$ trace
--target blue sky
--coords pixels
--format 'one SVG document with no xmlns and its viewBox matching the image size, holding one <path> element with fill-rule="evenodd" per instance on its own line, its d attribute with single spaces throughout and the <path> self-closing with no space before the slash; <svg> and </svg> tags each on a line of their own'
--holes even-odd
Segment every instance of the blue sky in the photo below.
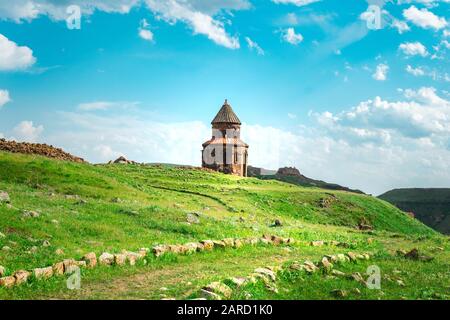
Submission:
<svg viewBox="0 0 450 320">
<path fill-rule="evenodd" d="M 243 137 L 250 145 L 250 164 L 273 169 L 285 165 L 298 167 L 305 175 L 377 193 L 396 187 L 447 187 L 450 180 L 450 72 L 448 54 L 450 47 L 450 2 L 446 0 L 394 0 L 390 1 L 336 0 L 119 0 L 115 1 L 87 0 L 58 1 L 52 0 L 0 1 L 0 136 L 10 139 L 51 143 L 94 162 L 103 162 L 122 154 L 133 160 L 149 162 L 167 162 L 199 165 L 201 143 L 210 137 L 209 123 L 227 97 L 244 124 Z M 70 30 L 66 22 L 68 5 L 78 5 L 81 10 L 81 29 Z M 376 9 L 380 12 L 380 25 L 375 25 Z"/>
</svg>

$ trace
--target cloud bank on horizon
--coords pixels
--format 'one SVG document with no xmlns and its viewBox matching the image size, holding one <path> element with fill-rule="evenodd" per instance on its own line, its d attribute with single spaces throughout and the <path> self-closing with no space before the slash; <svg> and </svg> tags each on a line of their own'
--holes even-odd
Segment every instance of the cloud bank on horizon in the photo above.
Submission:
<svg viewBox="0 0 450 320">
<path fill-rule="evenodd" d="M 200 165 L 200 144 L 210 136 L 209 121 L 217 111 L 222 98 L 227 94 L 244 124 L 242 136 L 250 145 L 250 164 L 272 169 L 282 166 L 296 166 L 306 175 L 375 193 L 396 187 L 447 187 L 450 180 L 450 121 L 449 18 L 450 0 L 430 0 L 352 1 L 352 10 L 343 10 L 337 0 L 213 0 L 69 0 L 0 0 L 0 137 L 24 141 L 52 143 L 94 162 L 104 162 L 121 155 L 143 162 L 164 162 Z M 69 31 L 65 26 L 69 5 L 79 5 L 82 15 L 82 30 Z"/>
</svg>

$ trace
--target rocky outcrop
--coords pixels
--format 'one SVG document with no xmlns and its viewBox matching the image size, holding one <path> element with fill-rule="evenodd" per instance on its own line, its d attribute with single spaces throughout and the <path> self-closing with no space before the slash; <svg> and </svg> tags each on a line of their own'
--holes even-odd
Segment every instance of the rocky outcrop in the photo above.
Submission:
<svg viewBox="0 0 450 320">
<path fill-rule="evenodd" d="M 10 198 L 8 193 L 4 191 L 0 190 L 0 204 L 5 203 L 10 203 Z"/>
<path fill-rule="evenodd" d="M 139 163 L 136 162 L 131 160 L 126 159 L 124 156 L 120 156 L 120 157 L 113 161 L 109 161 L 108 164 L 131 164 L 135 165 Z"/>
<path fill-rule="evenodd" d="M 8 141 L 4 139 L 0 139 L 0 151 L 5 151 L 15 153 L 30 154 L 43 156 L 60 160 L 81 163 L 85 162 L 84 159 L 74 156 L 66 152 L 59 148 L 56 148 L 50 145 L 44 144 L 28 143 L 22 142 Z"/>
<path fill-rule="evenodd" d="M 248 169 L 248 177 L 255 177 L 264 180 L 277 180 L 297 185 L 311 187 L 316 187 L 324 189 L 335 190 L 340 190 L 363 194 L 363 192 L 359 190 L 351 189 L 337 184 L 329 183 L 324 181 L 312 179 L 302 175 L 298 169 L 293 167 L 287 167 L 281 168 L 276 171 L 260 168 L 249 166 Z"/>
</svg>

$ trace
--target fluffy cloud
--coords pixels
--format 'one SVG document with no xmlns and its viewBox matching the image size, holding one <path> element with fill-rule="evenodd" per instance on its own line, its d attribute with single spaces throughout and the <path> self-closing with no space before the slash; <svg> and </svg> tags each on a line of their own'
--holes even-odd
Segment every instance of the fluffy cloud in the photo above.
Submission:
<svg viewBox="0 0 450 320">
<path fill-rule="evenodd" d="M 400 20 L 394 19 L 391 24 L 391 27 L 397 29 L 398 33 L 401 34 L 410 30 L 410 28 L 406 22 Z"/>
<path fill-rule="evenodd" d="M 304 6 L 317 2 L 322 1 L 320 0 L 273 0 L 271 1 L 277 4 L 291 4 L 301 7 L 299 6 Z"/>
<path fill-rule="evenodd" d="M 387 74 L 389 70 L 389 66 L 385 64 L 379 64 L 376 68 L 376 70 L 374 74 L 372 76 L 375 80 L 379 81 L 383 81 L 387 80 Z"/>
<path fill-rule="evenodd" d="M 14 138 L 12 139 L 19 141 L 32 142 L 36 142 L 39 140 L 40 136 L 44 130 L 44 128 L 42 125 L 36 126 L 35 127 L 32 121 L 23 121 L 17 125 L 13 130 Z"/>
<path fill-rule="evenodd" d="M 447 22 L 445 18 L 437 16 L 433 13 L 424 8 L 419 10 L 415 6 L 411 6 L 411 7 L 403 11 L 403 16 L 414 24 L 420 27 L 424 28 L 429 29 L 429 28 L 437 30 L 447 27 Z"/>
<path fill-rule="evenodd" d="M 433 139 L 436 143 L 450 138 L 450 102 L 438 96 L 435 89 L 430 87 L 423 87 L 416 91 L 409 89 L 402 91 L 407 101 L 394 102 L 386 101 L 377 96 L 374 100 L 363 101 L 357 106 L 347 111 L 342 112 L 336 115 L 329 113 L 325 113 L 316 115 L 319 124 L 336 134 L 351 137 L 356 141 L 364 141 L 376 139 L 387 142 L 392 141 L 391 137 L 396 136 L 413 139 L 424 138 Z"/>
<path fill-rule="evenodd" d="M 207 36 L 211 40 L 217 44 L 230 49 L 238 49 L 240 46 L 238 38 L 230 36 L 224 29 L 224 24 L 220 21 L 216 20 L 211 16 L 200 11 L 197 11 L 190 6 L 188 2 L 177 0 L 146 0 L 148 7 L 154 12 L 158 14 L 160 18 L 170 23 L 176 23 L 178 20 L 188 24 L 192 29 L 195 34 L 202 34 Z"/>
<path fill-rule="evenodd" d="M 264 55 L 265 53 L 263 49 L 255 42 L 248 37 L 245 38 L 245 39 L 247 43 L 248 47 L 249 48 L 256 51 L 258 55 Z"/>
<path fill-rule="evenodd" d="M 0 34 L 0 71 L 7 71 L 22 70 L 27 68 L 31 66 L 35 63 L 36 59 L 33 55 L 33 51 L 29 48 L 25 46 L 19 46 L 14 42 L 5 37 L 4 35 Z"/>
<path fill-rule="evenodd" d="M 421 76 L 425 75 L 425 71 L 420 67 L 415 68 L 409 65 L 408 64 L 405 70 L 409 73 L 415 76 Z"/>
<path fill-rule="evenodd" d="M 291 44 L 296 45 L 302 42 L 303 40 L 303 36 L 300 34 L 295 32 L 294 28 L 288 28 L 282 31 L 282 39 L 287 42 Z"/>
<path fill-rule="evenodd" d="M 147 41 L 153 41 L 154 34 L 153 33 L 150 29 L 149 31 L 149 26 L 150 26 L 146 19 L 142 19 L 140 23 L 140 28 L 139 26 L 138 33 L 139 37 Z"/>
<path fill-rule="evenodd" d="M 11 101 L 10 97 L 9 92 L 8 90 L 1 90 L 0 88 L 0 109 L 7 103 Z"/>
<path fill-rule="evenodd" d="M 29 21 L 37 18 L 41 15 L 46 15 L 55 20 L 64 20 L 67 16 L 66 10 L 69 5 L 78 5 L 82 9 L 82 13 L 86 15 L 90 15 L 97 10 L 109 13 L 128 13 L 132 7 L 138 5 L 142 0 L 117 0 L 113 1 L 97 0 L 16 0 L 12 1 L 6 0 L 0 0 L 0 18 L 12 20 L 18 22 Z"/>
<path fill-rule="evenodd" d="M 97 11 L 101 11 L 109 13 L 127 13 L 134 7 L 144 4 L 160 18 L 172 23 L 180 21 L 189 25 L 195 34 L 200 34 L 205 35 L 211 40 L 218 44 L 228 48 L 235 49 L 239 48 L 239 41 L 237 37 L 230 36 L 226 31 L 223 22 L 216 20 L 213 16 L 223 10 L 238 10 L 250 8 L 250 3 L 246 0 L 217 0 L 213 1 L 193 0 L 120 0 L 114 1 L 98 0 L 17 0 L 12 4 L 10 0 L 0 0 L 0 19 L 7 19 L 19 22 L 27 21 L 35 19 L 42 15 L 46 15 L 55 20 L 63 20 L 67 18 L 66 8 L 70 5 L 80 5 L 83 15 L 90 15 Z M 141 28 L 138 34 L 146 40 L 150 40 L 153 35 L 149 29 Z"/>
<path fill-rule="evenodd" d="M 425 46 L 419 42 L 406 42 L 408 43 L 404 43 L 399 46 L 399 49 L 402 50 L 405 55 L 412 56 L 419 55 L 423 57 L 425 57 L 429 54 Z"/>
</svg>

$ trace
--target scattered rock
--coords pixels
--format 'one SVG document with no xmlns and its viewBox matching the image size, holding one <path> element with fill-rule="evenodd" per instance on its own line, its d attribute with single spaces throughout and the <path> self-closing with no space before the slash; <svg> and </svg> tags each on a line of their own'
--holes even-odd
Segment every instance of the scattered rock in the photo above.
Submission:
<svg viewBox="0 0 450 320">
<path fill-rule="evenodd" d="M 125 265 L 127 258 L 128 257 L 124 254 L 115 254 L 114 256 L 114 260 L 115 264 L 121 266 L 121 265 Z"/>
<path fill-rule="evenodd" d="M 124 253 L 126 257 L 126 261 L 132 266 L 134 266 L 135 265 L 137 260 L 141 259 L 141 256 L 137 253 L 129 251 L 125 251 L 122 253 Z"/>
<path fill-rule="evenodd" d="M 339 289 L 335 289 L 334 291 L 333 289 L 331 293 L 336 297 L 341 298 L 347 297 L 347 291 Z"/>
<path fill-rule="evenodd" d="M 56 263 L 52 266 L 54 275 L 63 275 L 64 273 L 64 266 L 63 262 L 60 262 Z"/>
<path fill-rule="evenodd" d="M 0 204 L 4 203 L 9 204 L 10 202 L 10 198 L 8 193 L 4 191 L 0 190 Z"/>
<path fill-rule="evenodd" d="M 165 253 L 169 251 L 169 247 L 166 245 L 157 245 L 159 246 L 154 246 L 152 249 L 153 252 L 156 257 L 160 257 L 161 256 Z"/>
<path fill-rule="evenodd" d="M 230 298 L 232 294 L 232 289 L 226 285 L 220 282 L 212 282 L 203 288 L 203 290 L 217 294 L 222 296 L 226 298 Z"/>
<path fill-rule="evenodd" d="M 232 238 L 226 238 L 224 239 L 223 240 L 223 241 L 226 247 L 234 247 L 234 239 Z"/>
<path fill-rule="evenodd" d="M 399 279 L 397 280 L 396 281 L 396 282 L 399 286 L 404 287 L 405 287 L 405 282 L 404 284 L 403 280 Z"/>
<path fill-rule="evenodd" d="M 123 201 L 123 200 L 117 197 L 116 197 L 112 199 L 111 202 L 116 203 L 122 203 Z"/>
<path fill-rule="evenodd" d="M 284 239 L 278 236 L 275 236 L 275 235 L 271 237 L 271 242 L 275 245 L 279 245 L 284 243 Z"/>
<path fill-rule="evenodd" d="M 8 246 L 3 246 L 2 249 L 2 251 L 11 251 L 11 248 Z"/>
<path fill-rule="evenodd" d="M 99 264 L 102 265 L 112 265 L 114 262 L 114 255 L 113 255 L 109 253 L 105 252 L 101 254 L 99 258 Z"/>
<path fill-rule="evenodd" d="M 202 243 L 203 245 L 204 250 L 212 250 L 214 247 L 214 242 L 211 240 L 205 240 L 201 241 L 201 245 Z"/>
<path fill-rule="evenodd" d="M 90 252 L 90 253 L 85 254 L 82 259 L 85 261 L 86 261 L 87 267 L 92 268 L 94 268 L 97 264 L 97 258 L 95 253 L 94 252 Z"/>
<path fill-rule="evenodd" d="M 187 249 L 186 252 L 187 253 L 189 254 L 194 253 L 196 252 L 198 247 L 198 243 L 190 242 L 192 243 L 187 243 L 183 246 Z"/>
<path fill-rule="evenodd" d="M 198 224 L 200 223 L 199 214 L 197 213 L 188 213 L 187 216 L 187 222 L 191 224 Z"/>
<path fill-rule="evenodd" d="M 365 284 L 366 283 L 364 279 L 360 273 L 358 272 L 356 272 L 352 274 L 351 273 L 350 278 L 362 284 Z"/>
<path fill-rule="evenodd" d="M 361 290 L 359 288 L 356 288 L 352 289 L 352 292 L 357 295 L 360 295 L 361 294 Z"/>
<path fill-rule="evenodd" d="M 59 249 L 55 250 L 55 254 L 58 255 L 64 255 L 64 251 L 62 249 L 58 248 Z"/>
<path fill-rule="evenodd" d="M 15 283 L 17 285 L 21 285 L 19 284 L 25 283 L 30 275 L 30 272 L 29 272 L 25 270 L 19 270 L 15 272 L 13 276 L 14 276 L 16 280 Z"/>
<path fill-rule="evenodd" d="M 222 241 L 213 240 L 214 247 L 220 248 L 222 249 L 226 247 L 225 243 L 226 242 Z"/>
<path fill-rule="evenodd" d="M 238 287 L 243 286 L 247 281 L 247 279 L 242 277 L 234 277 L 229 279 L 231 283 L 232 283 Z"/>
<path fill-rule="evenodd" d="M 418 249 L 416 247 L 408 252 L 404 253 L 403 256 L 408 259 L 415 260 L 425 261 L 427 262 L 433 260 L 434 258 L 420 254 Z"/>
<path fill-rule="evenodd" d="M 0 278 L 0 287 L 4 287 L 9 288 L 14 286 L 16 281 L 16 278 L 13 276 L 10 276 L 6 277 Z"/>
<path fill-rule="evenodd" d="M 64 268 L 64 273 L 69 273 L 73 272 L 72 269 L 75 266 L 77 266 L 77 262 L 73 259 L 65 259 L 62 261 Z"/>
<path fill-rule="evenodd" d="M 1 232 L 0 233 L 0 238 L 6 238 L 6 235 Z"/>
<path fill-rule="evenodd" d="M 323 268 L 325 271 L 329 271 L 333 268 L 333 264 L 329 261 L 327 257 L 323 257 L 321 261 L 319 263 L 319 267 Z"/>
<path fill-rule="evenodd" d="M 0 277 L 3 277 L 5 275 L 6 271 L 6 269 L 2 266 L 0 266 Z"/>
<path fill-rule="evenodd" d="M 222 300 L 222 297 L 219 295 L 213 292 L 207 290 L 201 289 L 201 294 L 202 298 L 204 298 L 210 300 Z"/>
<path fill-rule="evenodd" d="M 303 264 L 303 268 L 306 272 L 310 273 L 314 273 L 318 268 L 317 267 L 313 262 L 309 261 L 305 261 Z"/>
<path fill-rule="evenodd" d="M 54 224 L 59 224 L 59 221 L 54 219 L 50 221 Z"/>
<path fill-rule="evenodd" d="M 335 276 L 340 277 L 346 276 L 346 274 L 345 273 L 335 269 L 334 268 L 331 272 L 331 274 Z"/>
<path fill-rule="evenodd" d="M 42 246 L 45 247 L 49 247 L 51 245 L 50 242 L 51 241 L 45 240 L 44 239 Z"/>
<path fill-rule="evenodd" d="M 33 270 L 33 274 L 36 279 L 47 279 L 53 276 L 53 268 L 51 265 L 50 267 L 42 268 L 37 268 Z"/>
<path fill-rule="evenodd" d="M 254 270 L 255 273 L 264 275 L 265 276 L 269 278 L 270 280 L 275 281 L 276 281 L 276 276 L 275 272 L 267 268 L 258 268 Z"/>
<path fill-rule="evenodd" d="M 234 246 L 235 248 L 239 248 L 243 246 L 243 242 L 239 239 L 234 239 Z"/>
<path fill-rule="evenodd" d="M 40 214 L 39 213 L 35 211 L 30 211 L 27 210 L 23 211 L 23 217 L 27 218 L 31 217 L 32 218 L 36 218 L 40 216 Z"/>
<path fill-rule="evenodd" d="M 357 261 L 357 257 L 355 253 L 351 252 L 348 252 L 347 255 L 351 262 L 352 261 Z"/>
<path fill-rule="evenodd" d="M 283 225 L 281 220 L 279 219 L 275 219 L 272 225 L 270 226 L 275 227 L 281 227 Z"/>
<path fill-rule="evenodd" d="M 324 245 L 324 241 L 313 241 L 309 244 L 312 246 L 317 247 L 322 246 Z"/>
</svg>

